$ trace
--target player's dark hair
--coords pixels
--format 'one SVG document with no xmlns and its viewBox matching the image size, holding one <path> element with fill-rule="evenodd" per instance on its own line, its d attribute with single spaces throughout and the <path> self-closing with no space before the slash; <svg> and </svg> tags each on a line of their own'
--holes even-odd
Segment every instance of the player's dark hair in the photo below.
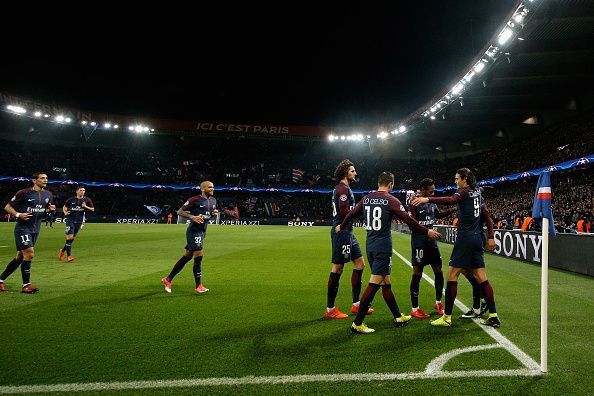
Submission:
<svg viewBox="0 0 594 396">
<path fill-rule="evenodd" d="M 335 172 L 335 176 L 337 180 L 341 180 L 345 178 L 347 176 L 350 166 L 354 166 L 354 164 L 348 159 L 343 159 L 337 166 Z"/>
<path fill-rule="evenodd" d="M 381 186 L 386 186 L 390 183 L 394 183 L 394 174 L 393 174 L 389 172 L 382 172 L 378 177 L 378 185 Z"/>
<path fill-rule="evenodd" d="M 48 173 L 42 172 L 35 172 L 32 176 L 33 179 L 36 180 L 39 178 L 39 175 L 44 174 L 48 175 L 46 174 Z"/>
<path fill-rule="evenodd" d="M 419 186 L 421 190 L 426 190 L 431 186 L 435 184 L 433 180 L 429 178 L 425 178 L 423 179 L 422 179 Z"/>
<path fill-rule="evenodd" d="M 77 191 L 81 189 L 85 189 L 86 190 L 85 186 L 79 186 L 76 188 L 76 192 Z"/>
<path fill-rule="evenodd" d="M 477 187 L 476 178 L 474 174 L 467 168 L 461 168 L 456 171 L 456 173 L 461 176 L 459 177 L 463 180 L 466 180 L 467 183 L 471 188 L 476 189 Z"/>
</svg>

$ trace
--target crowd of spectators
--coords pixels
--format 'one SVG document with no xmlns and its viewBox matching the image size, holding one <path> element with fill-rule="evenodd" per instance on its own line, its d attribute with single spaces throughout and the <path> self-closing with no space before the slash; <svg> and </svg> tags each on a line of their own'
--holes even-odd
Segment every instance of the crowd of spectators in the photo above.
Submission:
<svg viewBox="0 0 594 396">
<path fill-rule="evenodd" d="M 61 138 L 48 142 L 37 138 L 10 140 L 9 133 L 0 131 L 0 145 L 11 148 L 3 150 L 0 173 L 9 176 L 28 176 L 35 170 L 45 170 L 52 179 L 117 182 L 121 183 L 195 185 L 208 178 L 217 186 L 332 189 L 336 183 L 333 174 L 335 165 L 347 155 L 331 145 L 308 141 L 237 139 L 208 137 L 150 136 L 150 140 L 136 136 L 111 139 L 99 137 L 88 142 L 80 137 L 62 133 Z M 533 138 L 494 148 L 479 155 L 446 160 L 416 160 L 391 158 L 387 153 L 372 155 L 363 151 L 348 151 L 348 157 L 355 162 L 361 179 L 352 187 L 359 190 L 374 189 L 377 174 L 387 169 L 396 173 L 397 188 L 416 189 L 418 181 L 424 177 L 432 177 L 438 186 L 451 185 L 454 171 L 460 167 L 469 167 L 481 180 L 554 164 L 594 153 L 594 112 L 588 112 L 576 118 L 555 125 Z M 294 194 L 233 192 L 217 192 L 223 208 L 233 215 L 251 218 L 279 217 L 290 218 L 326 219 L 332 216 L 327 194 L 308 193 Z M 187 190 L 182 191 L 118 188 L 86 188 L 98 205 L 97 216 L 151 215 L 142 205 L 155 205 L 173 213 L 194 192 Z M 556 179 L 554 206 L 559 230 L 573 230 L 580 218 L 592 220 L 592 170 L 586 166 L 581 172 L 562 172 Z M 517 216 L 526 217 L 531 208 L 535 179 L 522 182 L 502 183 L 484 190 L 495 220 L 514 224 Z M 52 185 L 58 204 L 73 193 L 73 185 Z M 5 203 L 17 189 L 15 183 L 0 183 L 0 197 Z"/>
</svg>

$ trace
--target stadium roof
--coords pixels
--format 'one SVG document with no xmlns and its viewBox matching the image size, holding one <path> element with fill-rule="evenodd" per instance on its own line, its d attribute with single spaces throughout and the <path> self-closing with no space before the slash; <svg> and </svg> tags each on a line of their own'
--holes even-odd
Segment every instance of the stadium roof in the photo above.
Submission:
<svg viewBox="0 0 594 396">
<path fill-rule="evenodd" d="M 509 48 L 508 55 L 501 57 L 498 63 L 488 75 L 465 92 L 462 97 L 463 106 L 451 105 L 445 112 L 445 118 L 440 115 L 407 137 L 409 145 L 429 147 L 441 146 L 452 153 L 458 151 L 463 142 L 468 149 L 483 149 L 511 139 L 520 138 L 524 135 L 538 133 L 542 128 L 594 106 L 594 10 L 594 2 L 585 0 L 542 1 L 520 34 L 518 40 Z"/>
</svg>

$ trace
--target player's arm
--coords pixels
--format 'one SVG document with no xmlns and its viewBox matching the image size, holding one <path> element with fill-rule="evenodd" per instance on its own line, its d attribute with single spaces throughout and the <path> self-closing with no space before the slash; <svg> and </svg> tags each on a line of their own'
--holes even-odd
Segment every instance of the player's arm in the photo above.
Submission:
<svg viewBox="0 0 594 396">
<path fill-rule="evenodd" d="M 410 216 L 404 209 L 404 208 L 398 199 L 392 197 L 389 201 L 389 209 L 391 213 L 395 215 L 398 219 L 406 223 L 410 227 L 411 231 L 421 234 L 426 235 L 432 239 L 437 239 L 441 237 L 441 235 L 435 231 L 427 228 L 418 223 L 418 221 Z"/>
<path fill-rule="evenodd" d="M 411 202 L 407 207 L 410 217 L 414 219 L 416 221 L 418 221 L 417 213 L 416 208 Z"/>
<path fill-rule="evenodd" d="M 10 202 L 5 205 L 4 209 L 13 216 L 18 219 L 28 220 L 32 215 L 32 214 L 27 212 L 25 213 L 21 213 L 17 212 L 11 204 L 12 203 L 21 203 L 24 198 L 24 194 L 19 191 L 10 201 Z"/>
<path fill-rule="evenodd" d="M 53 194 L 52 194 L 46 206 L 47 211 L 50 212 L 55 212 L 56 208 L 56 207 L 53 201 Z"/>
<path fill-rule="evenodd" d="M 26 220 L 30 218 L 32 215 L 31 213 L 21 213 L 17 212 L 9 203 L 5 205 L 4 209 L 13 216 L 18 219 L 22 219 Z"/>
<path fill-rule="evenodd" d="M 82 205 L 83 208 L 91 212 L 94 212 L 95 210 L 92 200 L 88 199 L 84 201 Z"/>
<path fill-rule="evenodd" d="M 454 205 L 459 203 L 463 201 L 467 193 L 467 189 L 458 189 L 454 195 L 447 197 L 421 197 L 415 198 L 412 202 L 413 205 L 418 205 L 422 203 L 431 203 L 447 205 Z"/>
<path fill-rule="evenodd" d="M 487 250 L 490 251 L 495 250 L 494 231 L 493 221 L 489 211 L 486 205 L 481 205 L 481 220 L 485 221 L 487 228 L 488 237 L 487 244 Z"/>
<path fill-rule="evenodd" d="M 196 215 L 198 216 L 193 215 L 189 212 L 187 210 L 195 206 L 196 199 L 190 198 L 177 212 L 178 216 L 180 216 L 191 220 L 199 224 L 204 223 L 204 218 L 200 215 Z"/>
<path fill-rule="evenodd" d="M 353 217 L 362 213 L 363 207 L 363 200 L 362 198 L 356 206 L 346 214 L 341 224 L 335 227 L 336 231 L 336 232 L 340 232 L 340 230 L 350 223 L 350 222 Z"/>
<path fill-rule="evenodd" d="M 437 219 L 441 219 L 447 217 L 452 214 L 457 212 L 457 208 L 450 208 L 450 209 L 443 211 L 436 209 L 438 210 L 434 217 Z"/>
</svg>

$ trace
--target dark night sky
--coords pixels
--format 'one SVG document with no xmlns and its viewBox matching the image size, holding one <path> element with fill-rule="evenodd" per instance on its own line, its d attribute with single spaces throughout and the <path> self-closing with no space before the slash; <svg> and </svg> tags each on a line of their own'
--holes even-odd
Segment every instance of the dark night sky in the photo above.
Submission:
<svg viewBox="0 0 594 396">
<path fill-rule="evenodd" d="M 182 10 L 163 12 L 155 9 L 146 17 L 118 17 L 117 21 L 81 19 L 65 26 L 56 21 L 32 28 L 41 45 L 15 41 L 4 47 L 4 60 L 0 68 L 0 90 L 51 103 L 118 114 L 213 121 L 264 122 L 300 125 L 354 125 L 395 121 L 415 110 L 453 80 L 492 36 L 517 1 L 511 0 L 397 2 L 389 6 L 375 4 L 359 9 L 337 2 L 332 10 L 283 3 L 283 9 L 255 10 Z"/>
</svg>

